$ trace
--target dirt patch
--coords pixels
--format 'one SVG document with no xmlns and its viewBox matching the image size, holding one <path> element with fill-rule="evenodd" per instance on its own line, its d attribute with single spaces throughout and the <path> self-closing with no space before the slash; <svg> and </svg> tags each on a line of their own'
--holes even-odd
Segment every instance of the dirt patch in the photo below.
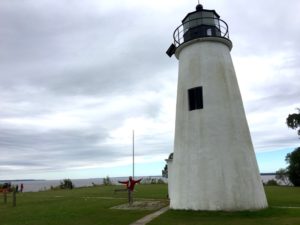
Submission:
<svg viewBox="0 0 300 225">
<path fill-rule="evenodd" d="M 111 209 L 129 210 L 157 210 L 165 206 L 166 206 L 166 202 L 158 201 L 134 201 L 132 205 L 129 205 L 128 203 L 112 207 Z"/>
</svg>

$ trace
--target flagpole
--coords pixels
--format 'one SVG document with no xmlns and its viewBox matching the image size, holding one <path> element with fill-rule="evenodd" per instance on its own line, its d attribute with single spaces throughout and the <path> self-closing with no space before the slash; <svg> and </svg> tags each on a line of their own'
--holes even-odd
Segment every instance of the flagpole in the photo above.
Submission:
<svg viewBox="0 0 300 225">
<path fill-rule="evenodd" d="M 133 154 L 132 152 L 133 160 L 133 169 L 132 167 L 133 171 L 132 170 L 133 174 L 132 176 L 134 180 L 134 165 L 135 167 L 134 162 L 135 164 L 134 159 L 134 155 L 135 157 L 134 153 L 135 155 L 134 148 L 134 129 L 132 133 L 133 134 L 132 139 L 132 150 Z"/>
</svg>

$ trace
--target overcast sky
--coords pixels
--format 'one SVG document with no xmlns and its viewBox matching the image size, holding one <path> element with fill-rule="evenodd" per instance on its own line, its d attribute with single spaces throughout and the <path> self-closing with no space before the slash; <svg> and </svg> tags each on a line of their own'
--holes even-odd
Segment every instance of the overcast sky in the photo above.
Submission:
<svg viewBox="0 0 300 225">
<path fill-rule="evenodd" d="M 197 0 L 115 0 L 111 1 L 97 0 L 0 0 L 0 179 L 42 178 L 49 179 L 102 177 L 107 176 L 126 176 L 131 174 L 132 130 L 135 129 L 136 175 L 160 175 L 165 159 L 173 149 L 178 61 L 175 57 L 170 58 L 164 53 L 172 42 L 172 33 L 187 13 L 195 10 Z M 284 155 L 300 144 L 295 130 L 287 129 L 285 121 L 288 114 L 296 112 L 296 108 L 300 106 L 300 34 L 299 29 L 300 13 L 300 2 L 296 0 L 274 1 L 219 0 L 201 1 L 205 9 L 214 9 L 229 25 L 230 38 L 233 43 L 232 55 L 256 154 L 261 172 L 272 172 L 284 166 Z"/>
</svg>

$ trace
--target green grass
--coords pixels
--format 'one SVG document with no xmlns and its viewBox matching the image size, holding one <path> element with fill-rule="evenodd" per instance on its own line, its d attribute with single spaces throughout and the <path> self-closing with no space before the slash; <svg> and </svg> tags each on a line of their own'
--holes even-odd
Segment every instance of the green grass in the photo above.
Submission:
<svg viewBox="0 0 300 225">
<path fill-rule="evenodd" d="M 256 211 L 232 212 L 210 212 L 206 211 L 198 212 L 179 210 L 170 210 L 164 214 L 149 223 L 149 225 L 163 225 L 167 224 L 174 225 L 296 225 L 300 224 L 300 193 L 300 188 L 290 187 L 281 187 L 269 186 L 265 188 L 269 205 L 268 209 Z M 283 208 L 285 207 L 299 207 L 299 208 Z"/>
<path fill-rule="evenodd" d="M 296 207 L 300 207 L 300 187 L 287 187 L 281 186 L 283 187 L 277 186 L 279 187 L 273 186 L 269 186 L 271 187 L 266 187 L 266 192 L 268 200 L 268 202 L 271 207 L 274 206 L 285 206 Z"/>
<path fill-rule="evenodd" d="M 32 193 L 18 193 L 17 198 L 17 207 L 12 207 L 11 193 L 8 197 L 8 203 L 4 206 L 2 196 L 0 199 L 0 224 L 3 225 L 98 225 L 121 225 L 129 224 L 152 212 L 153 211 L 135 210 L 129 211 L 123 210 L 109 209 L 114 206 L 128 202 L 126 192 L 122 192 L 114 193 L 115 186 L 100 186 L 102 187 L 81 188 L 70 190 L 61 190 Z M 279 208 L 282 207 L 300 207 L 300 188 L 286 187 L 265 187 L 270 208 L 264 210 L 249 212 L 198 212 L 178 210 L 169 210 L 148 224 L 151 225 L 235 225 L 253 225 L 257 224 L 262 225 L 295 225 L 300 224 L 300 208 Z M 138 185 L 134 196 L 136 200 L 141 199 L 156 199 L 165 201 L 167 193 L 167 185 Z"/>
<path fill-rule="evenodd" d="M 81 188 L 70 190 L 61 190 L 32 193 L 17 193 L 17 207 L 12 207 L 12 198 L 11 193 L 8 197 L 8 203 L 4 206 L 2 195 L 0 203 L 0 224 L 3 225 L 98 225 L 116 225 L 129 224 L 152 212 L 142 210 L 136 211 L 114 210 L 109 208 L 117 205 L 127 203 L 127 192 L 122 192 L 114 193 L 115 186 L 100 186 L 102 187 Z M 166 195 L 167 189 L 166 185 L 139 185 L 134 196 L 136 200 L 139 198 L 160 199 L 166 199 Z"/>
</svg>

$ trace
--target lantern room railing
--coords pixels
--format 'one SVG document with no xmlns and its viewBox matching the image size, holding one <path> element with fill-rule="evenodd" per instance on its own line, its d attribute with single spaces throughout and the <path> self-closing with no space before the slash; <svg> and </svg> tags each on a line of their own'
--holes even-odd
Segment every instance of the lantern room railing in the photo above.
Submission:
<svg viewBox="0 0 300 225">
<path fill-rule="evenodd" d="M 173 34 L 174 42 L 175 46 L 177 47 L 183 43 L 197 38 L 212 37 L 220 37 L 224 38 L 229 39 L 229 35 L 228 26 L 226 22 L 218 18 L 214 17 L 200 17 L 202 18 L 198 18 L 187 21 L 182 24 L 175 30 Z M 190 35 L 189 32 L 194 32 L 194 33 Z M 205 29 L 210 32 L 202 32 L 206 30 Z"/>
</svg>

